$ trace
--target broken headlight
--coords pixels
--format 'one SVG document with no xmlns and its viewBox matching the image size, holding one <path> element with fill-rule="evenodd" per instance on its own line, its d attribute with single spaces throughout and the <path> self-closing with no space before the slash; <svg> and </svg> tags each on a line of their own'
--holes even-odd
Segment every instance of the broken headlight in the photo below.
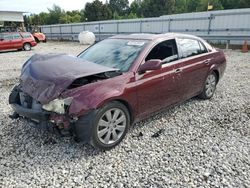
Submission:
<svg viewBox="0 0 250 188">
<path fill-rule="evenodd" d="M 48 111 L 55 112 L 61 114 L 65 114 L 65 106 L 69 106 L 70 105 L 73 98 L 71 97 L 63 99 L 56 99 L 50 102 L 49 103 L 42 106 L 43 109 Z"/>
</svg>

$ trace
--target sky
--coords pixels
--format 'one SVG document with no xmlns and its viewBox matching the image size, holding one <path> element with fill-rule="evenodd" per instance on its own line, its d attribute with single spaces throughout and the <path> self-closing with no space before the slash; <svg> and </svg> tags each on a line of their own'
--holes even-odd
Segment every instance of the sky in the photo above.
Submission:
<svg viewBox="0 0 250 188">
<path fill-rule="evenodd" d="M 92 2 L 94 0 L 0 0 L 0 10 L 17 11 L 22 11 L 30 13 L 34 13 L 47 12 L 47 8 L 51 8 L 53 5 L 54 4 L 58 5 L 62 8 L 67 11 L 70 10 L 80 10 L 84 8 L 86 3 L 88 2 Z M 105 0 L 101 0 L 104 2 L 105 4 Z"/>
</svg>

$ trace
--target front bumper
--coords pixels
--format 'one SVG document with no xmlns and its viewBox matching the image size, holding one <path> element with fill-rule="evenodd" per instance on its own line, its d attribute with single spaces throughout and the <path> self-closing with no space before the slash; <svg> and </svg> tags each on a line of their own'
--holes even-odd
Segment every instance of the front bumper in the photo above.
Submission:
<svg viewBox="0 0 250 188">
<path fill-rule="evenodd" d="M 20 91 L 19 87 L 14 87 L 9 97 L 9 103 L 14 111 L 19 115 L 29 119 L 41 122 L 53 122 L 53 124 L 58 126 L 60 125 L 64 125 L 64 126 L 60 128 L 66 129 L 65 128 L 72 130 L 78 141 L 89 142 L 91 138 L 94 120 L 97 110 L 91 110 L 87 113 L 76 120 L 71 119 L 65 115 L 61 115 L 51 112 L 46 111 L 42 109 L 34 109 L 25 107 L 21 104 L 20 97 Z"/>
<path fill-rule="evenodd" d="M 14 87 L 9 97 L 9 103 L 14 111 L 21 116 L 26 117 L 30 119 L 36 120 L 39 121 L 48 121 L 51 114 L 50 112 L 45 111 L 41 109 L 40 110 L 36 109 L 28 108 L 21 105 L 20 97 L 19 92 L 20 94 L 20 90 L 17 86 L 15 87 Z"/>
<path fill-rule="evenodd" d="M 14 103 L 15 104 L 11 104 L 12 109 L 18 114 L 21 116 L 26 117 L 30 119 L 36 120 L 39 121 L 48 121 L 51 114 L 51 113 L 43 111 L 42 111 L 31 109 L 26 108 L 21 106 L 21 105 Z"/>
</svg>

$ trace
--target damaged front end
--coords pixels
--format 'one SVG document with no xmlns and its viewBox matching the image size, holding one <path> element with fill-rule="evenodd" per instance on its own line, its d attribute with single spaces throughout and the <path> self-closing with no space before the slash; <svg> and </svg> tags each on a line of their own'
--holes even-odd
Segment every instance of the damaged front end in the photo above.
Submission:
<svg viewBox="0 0 250 188">
<path fill-rule="evenodd" d="M 14 111 L 16 115 L 16 118 L 21 116 L 29 119 L 37 123 L 46 124 L 49 126 L 53 125 L 61 132 L 59 133 L 67 134 L 71 131 L 72 127 L 70 125 L 78 120 L 77 119 L 76 117 L 72 117 L 68 115 L 68 111 L 70 104 L 71 99 L 70 98 L 64 99 L 66 100 L 61 99 L 61 100 L 58 99 L 54 100 L 47 104 L 43 105 L 38 101 L 34 99 L 30 96 L 23 92 L 20 88 L 20 86 L 15 86 L 12 91 L 9 97 L 9 103 Z"/>
<path fill-rule="evenodd" d="M 63 96 L 63 93 L 79 88 L 83 86 L 120 75 L 121 73 L 114 69 L 102 66 L 89 62 L 84 62 L 78 58 L 65 55 L 35 55 L 25 63 L 22 69 L 19 85 L 14 87 L 9 97 L 9 103 L 12 107 L 15 113 L 21 116 L 43 124 L 54 125 L 62 134 L 75 133 L 79 140 L 88 141 L 86 137 L 91 129 L 91 123 L 90 119 L 95 115 L 95 109 L 89 109 L 85 112 L 85 116 L 79 120 L 79 114 L 75 114 L 70 112 L 71 103 L 73 102 L 75 97 L 79 96 L 79 94 L 73 94 L 70 96 Z"/>
</svg>

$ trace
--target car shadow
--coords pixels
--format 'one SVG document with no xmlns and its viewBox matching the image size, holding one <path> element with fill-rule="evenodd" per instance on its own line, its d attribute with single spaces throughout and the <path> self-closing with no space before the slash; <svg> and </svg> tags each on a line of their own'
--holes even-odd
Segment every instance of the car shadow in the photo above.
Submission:
<svg viewBox="0 0 250 188">
<path fill-rule="evenodd" d="M 8 134 L 12 134 L 12 143 L 15 145 L 27 145 L 26 150 L 30 151 L 34 151 L 39 155 L 43 156 L 43 151 L 50 155 L 54 155 L 59 156 L 60 160 L 65 160 L 65 158 L 70 158 L 71 160 L 78 159 L 83 157 L 85 158 L 98 156 L 106 152 L 96 149 L 89 144 L 81 142 L 76 142 L 72 135 L 67 136 L 63 136 L 58 133 L 56 129 L 48 129 L 25 118 L 19 118 L 16 120 L 12 120 L 12 122 L 18 122 L 19 126 L 17 129 L 10 129 Z M 145 119 L 141 121 L 135 123 L 131 125 L 130 129 L 127 134 L 129 139 L 135 137 L 133 132 L 139 132 L 133 129 L 141 129 L 144 125 L 148 123 L 162 118 L 168 116 L 170 117 L 172 113 L 174 113 L 176 109 L 187 103 L 198 100 L 197 98 L 193 98 L 180 104 L 177 104 L 173 106 L 162 110 L 156 113 L 152 114 Z M 154 135 L 160 134 L 161 130 L 158 132 Z M 115 148 L 112 150 L 119 149 L 119 146 Z M 144 136 L 141 132 L 139 136 Z M 40 148 L 44 148 L 41 153 Z"/>
<path fill-rule="evenodd" d="M 2 50 L 4 51 L 0 51 L 0 55 L 2 53 L 7 53 L 20 52 L 24 50 Z"/>
</svg>

